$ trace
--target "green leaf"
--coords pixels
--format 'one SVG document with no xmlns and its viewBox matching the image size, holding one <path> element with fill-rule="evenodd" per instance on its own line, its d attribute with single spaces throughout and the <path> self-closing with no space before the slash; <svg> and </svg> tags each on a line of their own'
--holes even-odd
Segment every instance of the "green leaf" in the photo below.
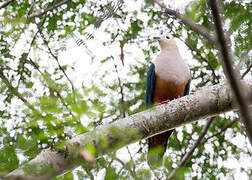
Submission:
<svg viewBox="0 0 252 180">
<path fill-rule="evenodd" d="M 110 167 L 106 168 L 106 171 L 105 178 L 103 179 L 108 180 L 112 180 L 117 179 L 116 169 L 114 167 L 108 166 Z"/>
<path fill-rule="evenodd" d="M 17 168 L 19 164 L 19 161 L 17 155 L 15 151 L 15 148 L 10 146 L 7 146 L 1 149 L 0 150 L 0 172 L 8 172 L 13 170 Z"/>
</svg>

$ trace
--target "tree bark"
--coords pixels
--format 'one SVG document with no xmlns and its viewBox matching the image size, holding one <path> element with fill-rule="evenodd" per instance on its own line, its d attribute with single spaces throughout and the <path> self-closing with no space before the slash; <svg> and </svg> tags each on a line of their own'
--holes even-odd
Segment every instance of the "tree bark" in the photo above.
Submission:
<svg viewBox="0 0 252 180">
<path fill-rule="evenodd" d="M 84 161 L 80 154 L 81 151 L 86 150 L 95 149 L 96 158 L 110 151 L 114 151 L 122 147 L 140 140 L 189 123 L 229 111 L 238 109 L 234 102 L 234 97 L 227 83 L 202 88 L 191 94 L 169 102 L 166 104 L 161 105 L 119 120 L 113 123 L 101 126 L 90 132 L 76 136 L 70 140 L 67 141 L 60 150 L 51 149 L 47 149 L 42 152 L 35 158 L 19 168 L 10 173 L 6 178 L 15 176 L 20 177 L 25 177 L 31 179 L 50 179 L 80 165 Z M 243 82 L 246 86 L 250 95 L 249 99 L 250 107 L 252 103 L 252 79 Z"/>
</svg>

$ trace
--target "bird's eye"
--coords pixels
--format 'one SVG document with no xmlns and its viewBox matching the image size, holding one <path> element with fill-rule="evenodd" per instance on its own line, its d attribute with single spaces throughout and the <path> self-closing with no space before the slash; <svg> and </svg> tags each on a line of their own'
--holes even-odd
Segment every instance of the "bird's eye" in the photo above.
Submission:
<svg viewBox="0 0 252 180">
<path fill-rule="evenodd" d="M 167 34 L 166 39 L 170 39 L 170 38 Z"/>
</svg>

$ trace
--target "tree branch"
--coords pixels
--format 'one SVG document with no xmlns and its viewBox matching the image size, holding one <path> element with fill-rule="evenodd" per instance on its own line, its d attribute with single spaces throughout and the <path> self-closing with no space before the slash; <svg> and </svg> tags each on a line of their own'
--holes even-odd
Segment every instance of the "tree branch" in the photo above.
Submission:
<svg viewBox="0 0 252 180">
<path fill-rule="evenodd" d="M 71 86 L 73 95 L 75 95 L 75 90 L 74 86 L 72 82 L 66 73 L 64 69 L 60 64 L 57 56 L 53 54 L 53 53 L 50 47 L 49 48 L 49 43 L 46 39 L 42 31 L 39 29 L 39 32 L 43 40 L 45 45 L 46 45 L 48 50 L 51 55 L 55 60 L 56 61 L 59 68 L 62 72 L 70 84 Z"/>
<path fill-rule="evenodd" d="M 216 38 L 210 34 L 210 33 L 206 28 L 195 23 L 189 19 L 178 12 L 174 10 L 167 8 L 164 4 L 159 2 L 159 0 L 152 0 L 157 4 L 163 9 L 164 9 L 166 14 L 173 16 L 177 19 L 181 21 L 186 25 L 192 30 L 198 33 L 204 37 L 211 42 L 211 44 L 215 45 L 216 43 Z"/>
<path fill-rule="evenodd" d="M 121 108 L 120 110 L 123 117 L 126 117 L 126 104 L 124 98 L 123 84 L 120 77 L 119 78 L 119 74 L 117 66 L 113 57 L 114 56 L 111 56 L 114 62 L 114 65 L 116 73 L 117 73 L 118 85 L 120 89 L 121 98 L 120 101 L 119 107 Z M 122 61 L 123 63 L 123 60 L 121 59 Z M 122 58 L 123 57 L 119 57 L 121 58 Z"/>
<path fill-rule="evenodd" d="M 247 53 L 244 54 L 240 56 L 240 60 L 238 64 L 236 65 L 235 70 L 239 72 L 241 71 L 243 65 L 244 65 L 248 62 L 250 62 L 251 58 L 250 52 L 252 52 L 252 46 L 248 49 Z"/>
<path fill-rule="evenodd" d="M 18 98 L 29 108 L 34 112 L 35 112 L 40 115 L 42 116 L 40 112 L 36 109 L 35 109 L 33 105 L 28 102 L 19 92 L 17 88 L 13 87 L 12 85 L 4 74 L 3 71 L 4 70 L 0 68 L 0 77 L 3 83 L 7 86 L 9 91 L 10 91 Z"/>
<path fill-rule="evenodd" d="M 215 23 L 216 33 L 218 38 L 218 42 L 217 46 L 222 56 L 222 67 L 223 65 L 225 75 L 229 81 L 229 83 L 235 95 L 236 100 L 239 105 L 240 112 L 242 116 L 243 122 L 245 126 L 246 131 L 251 144 L 252 144 L 252 120 L 251 113 L 249 110 L 247 99 L 246 89 L 245 88 L 238 78 L 239 77 L 237 73 L 234 70 L 232 65 L 233 63 L 232 57 L 230 53 L 230 49 L 227 44 L 222 25 L 219 9 L 220 4 L 218 4 L 216 0 L 207 0 L 210 5 L 212 12 L 213 18 Z"/>
<path fill-rule="evenodd" d="M 199 126 L 198 125 L 198 122 L 195 122 L 195 124 L 192 124 L 193 127 L 192 131 L 189 136 L 187 140 L 187 142 L 184 147 L 188 147 L 190 143 L 190 142 L 192 139 L 193 134 L 196 132 L 197 128 L 193 128 Z M 183 156 L 186 154 L 186 148 L 183 153 L 180 155 Z"/>
<path fill-rule="evenodd" d="M 52 11 L 58 7 L 63 5 L 64 4 L 69 2 L 70 1 L 72 0 L 64 0 L 60 2 L 56 4 L 55 4 L 52 6 L 37 14 L 32 15 L 27 18 L 30 19 L 41 16 L 45 14 L 50 11 Z"/>
<path fill-rule="evenodd" d="M 112 158 L 114 159 L 120 163 L 121 163 L 124 168 L 128 170 L 131 175 L 134 179 L 137 179 L 136 172 L 126 165 L 126 163 L 125 163 L 120 159 L 115 156 Z"/>
<path fill-rule="evenodd" d="M 0 179 L 3 180 L 1 179 L 8 180 L 36 180 L 34 179 L 39 180 L 44 180 L 40 178 L 32 177 L 26 178 L 22 176 L 10 175 L 12 176 L 5 177 L 9 174 L 0 173 Z"/>
<path fill-rule="evenodd" d="M 70 169 L 77 167 L 80 163 L 80 152 L 87 147 L 93 146 L 96 150 L 96 157 L 100 156 L 110 151 L 114 151 L 126 145 L 171 129 L 184 125 L 184 124 L 193 122 L 203 118 L 214 116 L 217 114 L 223 113 L 237 108 L 234 103 L 234 98 L 228 85 L 226 84 L 222 84 L 203 88 L 190 95 L 185 96 L 167 103 L 133 115 L 119 120 L 110 124 L 100 126 L 93 131 L 83 134 L 78 135 L 70 140 L 67 141 L 63 149 L 57 151 L 52 149 L 47 149 L 42 152 L 35 158 L 26 164 L 15 170 L 8 175 L 30 177 L 34 175 L 28 167 L 32 167 L 37 173 L 45 169 L 49 169 L 49 172 L 38 175 L 36 176 L 39 178 L 46 174 L 46 178 L 55 176 L 63 173 Z M 252 93 L 252 79 L 243 82 L 249 87 L 250 93 Z M 252 96 L 249 101 L 252 105 Z"/>
<path fill-rule="evenodd" d="M 216 74 L 215 71 L 214 67 L 212 65 L 209 61 L 209 60 L 202 56 L 199 50 L 198 49 L 193 47 L 188 43 L 180 37 L 178 36 L 174 36 L 176 37 L 182 41 L 192 52 L 195 52 L 198 57 L 202 59 L 201 60 L 207 63 L 210 69 L 211 70 L 215 80 L 218 82 L 216 83 L 220 83 L 219 78 Z"/>
<path fill-rule="evenodd" d="M 229 128 L 233 126 L 232 125 L 236 123 L 238 120 L 239 119 L 235 119 L 235 120 L 228 124 L 222 129 L 218 132 L 206 138 L 202 143 L 203 144 L 205 144 L 208 140 L 212 138 L 220 135 L 224 132 Z"/>
<path fill-rule="evenodd" d="M 249 67 L 247 69 L 242 75 L 242 79 L 243 78 L 247 75 L 247 73 L 251 72 L 252 64 L 252 62 Z"/>
<path fill-rule="evenodd" d="M 46 76 L 45 73 L 44 73 L 40 70 L 38 65 L 37 65 L 30 57 L 29 62 L 40 74 L 43 78 L 46 83 L 45 86 L 49 87 L 47 88 L 52 90 L 57 94 L 58 98 L 62 101 L 61 102 L 66 109 L 72 116 L 73 117 L 78 118 L 74 115 L 73 114 L 70 108 L 69 109 L 69 104 L 66 103 L 64 99 L 61 95 L 59 91 L 51 86 L 50 85 L 47 81 L 48 78 L 50 78 Z M 53 81 L 52 79 L 49 80 Z"/>
<path fill-rule="evenodd" d="M 10 4 L 12 2 L 16 0 L 7 0 L 7 1 L 3 3 L 0 7 L 0 9 L 4 8 Z"/>
<path fill-rule="evenodd" d="M 38 34 L 45 22 L 46 18 L 44 18 L 41 22 L 41 24 L 39 25 L 37 25 L 38 30 L 37 31 L 33 37 L 31 42 L 30 45 L 29 49 L 27 53 L 27 59 L 29 55 L 34 42 L 35 41 Z M 22 68 L 20 73 L 20 77 L 17 84 L 16 88 L 19 88 L 19 86 L 21 82 L 23 76 L 24 70 L 26 63 L 27 60 L 24 60 L 26 61 L 22 64 Z"/>
<path fill-rule="evenodd" d="M 172 179 L 172 178 L 177 170 L 181 167 L 185 165 L 187 161 L 192 155 L 195 150 L 200 144 L 201 140 L 203 139 L 212 123 L 215 119 L 215 117 L 212 117 L 207 123 L 206 125 L 201 132 L 199 136 L 199 137 L 190 150 L 191 151 L 189 151 L 183 156 L 175 169 L 173 169 L 173 170 L 170 174 L 167 179 Z"/>
<path fill-rule="evenodd" d="M 182 155 L 182 157 L 184 153 L 182 151 L 182 146 L 180 140 L 179 140 L 177 135 L 178 135 L 177 131 L 175 130 L 174 129 L 173 136 L 174 136 L 176 141 L 177 141 L 177 144 L 179 148 Z"/>
</svg>

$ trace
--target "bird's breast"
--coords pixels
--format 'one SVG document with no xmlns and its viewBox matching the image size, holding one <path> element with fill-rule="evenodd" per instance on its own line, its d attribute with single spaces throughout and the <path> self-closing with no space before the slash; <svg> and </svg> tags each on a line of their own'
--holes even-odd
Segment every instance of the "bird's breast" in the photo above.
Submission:
<svg viewBox="0 0 252 180">
<path fill-rule="evenodd" d="M 162 101 L 168 100 L 172 100 L 180 97 L 184 95 L 185 86 L 190 78 L 190 74 L 189 67 L 185 64 L 178 51 L 176 49 L 172 51 L 163 51 L 157 58 L 155 62 L 155 68 L 156 80 L 154 94 L 154 103 L 158 103 Z"/>
<path fill-rule="evenodd" d="M 155 62 L 155 74 L 159 76 L 159 78 L 169 83 L 174 83 L 172 84 L 180 85 L 189 80 L 190 78 L 190 74 L 189 67 L 185 64 L 178 51 L 173 51 L 175 52 L 162 52 L 157 58 Z"/>
</svg>

